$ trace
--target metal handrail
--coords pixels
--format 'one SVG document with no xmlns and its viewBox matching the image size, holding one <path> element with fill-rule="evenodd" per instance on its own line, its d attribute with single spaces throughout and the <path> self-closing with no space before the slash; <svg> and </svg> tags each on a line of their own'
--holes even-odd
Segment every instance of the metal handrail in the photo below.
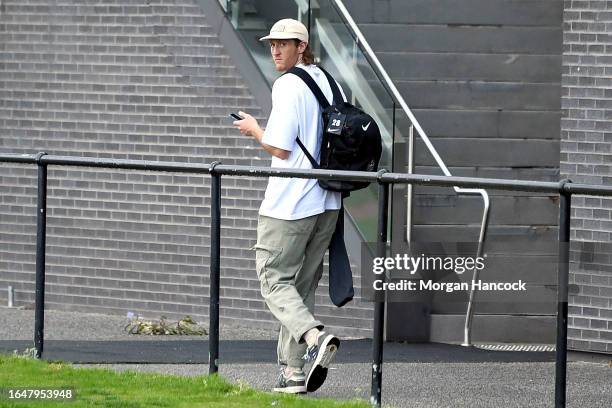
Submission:
<svg viewBox="0 0 612 408">
<path fill-rule="evenodd" d="M 209 373 L 218 373 L 219 339 L 219 329 L 221 202 L 221 175 L 264 177 L 271 176 L 378 182 L 379 186 L 379 196 L 377 256 L 385 256 L 389 188 L 391 184 L 412 184 L 438 186 L 486 187 L 505 190 L 556 193 L 560 195 L 559 216 L 559 258 L 557 296 L 557 322 L 555 380 L 555 408 L 565 408 L 567 388 L 567 337 L 568 315 L 568 291 L 571 209 L 571 195 L 576 194 L 612 197 L 612 186 L 601 186 L 571 183 L 568 179 L 557 183 L 551 182 L 425 175 L 415 174 L 389 173 L 384 170 L 377 172 L 338 171 L 315 169 L 294 169 L 223 165 L 218 162 L 207 164 L 164 162 L 137 160 L 47 155 L 43 152 L 36 154 L 5 154 L 0 151 L 0 163 L 36 164 L 38 168 L 36 265 L 35 322 L 34 340 L 37 358 L 41 358 L 44 347 L 45 275 L 45 257 L 47 178 L 47 165 L 55 165 L 157 171 L 182 172 L 210 175 L 212 179 L 211 188 L 211 231 L 209 355 Z M 381 401 L 384 312 L 385 300 L 375 302 L 371 399 L 372 405 L 380 407 Z"/>
<path fill-rule="evenodd" d="M 365 54 L 381 77 L 393 97 L 408 117 L 411 123 L 421 139 L 424 143 L 445 176 L 453 176 L 450 172 L 430 140 L 384 68 L 373 51 L 367 40 L 360 30 L 341 0 L 330 0 L 340 14 L 343 19 L 345 24 L 352 32 L 358 45 L 360 45 Z M 481 257 L 483 252 L 489 216 L 490 204 L 488 193 L 483 189 L 464 188 L 456 186 L 452 186 L 456 193 L 462 195 L 480 195 L 483 201 L 483 215 L 481 221 L 477 253 L 477 257 Z M 474 310 L 473 303 L 475 295 L 474 290 L 471 290 L 469 299 L 464 328 L 464 339 L 463 346 L 471 346 L 471 330 Z M 474 268 L 472 279 L 473 282 L 478 279 L 478 270 Z M 411 229 L 411 225 L 408 225 L 408 229 Z M 411 149 L 410 153 L 412 156 L 413 152 Z"/>
</svg>

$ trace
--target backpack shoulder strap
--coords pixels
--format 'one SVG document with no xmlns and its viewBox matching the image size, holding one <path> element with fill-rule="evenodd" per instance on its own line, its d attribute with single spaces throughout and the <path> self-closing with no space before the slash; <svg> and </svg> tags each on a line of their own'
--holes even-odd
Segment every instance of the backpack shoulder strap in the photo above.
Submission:
<svg viewBox="0 0 612 408">
<path fill-rule="evenodd" d="M 313 79 L 306 71 L 301 68 L 297 67 L 293 67 L 285 73 L 290 73 L 295 75 L 299 77 L 308 87 L 314 95 L 323 110 L 330 105 L 320 88 Z M 300 148 L 303 152 L 311 164 L 314 169 L 320 168 L 317 162 L 310 153 L 298 137 L 296 137 L 296 141 Z"/>
<path fill-rule="evenodd" d="M 302 79 L 303 81 L 308 87 L 312 92 L 320 104 L 322 109 L 326 108 L 330 105 L 320 88 L 313 79 L 306 71 L 301 68 L 294 66 L 285 73 L 290 73 L 295 75 Z"/>
<path fill-rule="evenodd" d="M 325 69 L 320 66 L 318 66 L 318 67 L 325 75 L 328 81 L 330 87 L 332 91 L 333 95 L 334 104 L 339 104 L 343 102 L 344 102 L 344 98 L 343 98 L 339 88 L 335 80 Z"/>
<path fill-rule="evenodd" d="M 309 152 L 307 149 L 298 137 L 296 137 L 296 141 L 299 146 L 311 164 L 313 168 L 314 169 L 318 169 L 319 165 Z"/>
</svg>

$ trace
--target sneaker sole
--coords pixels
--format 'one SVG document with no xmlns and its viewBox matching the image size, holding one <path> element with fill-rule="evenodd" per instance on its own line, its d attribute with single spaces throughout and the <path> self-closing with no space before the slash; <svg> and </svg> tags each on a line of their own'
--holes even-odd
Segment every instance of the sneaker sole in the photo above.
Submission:
<svg viewBox="0 0 612 408">
<path fill-rule="evenodd" d="M 273 389 L 274 392 L 292 394 L 306 394 L 306 386 L 290 386 L 292 387 L 274 388 Z"/>
<path fill-rule="evenodd" d="M 328 335 L 321 345 L 322 349 L 324 346 L 324 353 L 319 352 L 308 375 L 306 382 L 306 388 L 308 392 L 314 392 L 323 384 L 327 376 L 328 371 L 328 367 L 334 359 L 340 343 L 339 339 L 332 335 Z"/>
</svg>

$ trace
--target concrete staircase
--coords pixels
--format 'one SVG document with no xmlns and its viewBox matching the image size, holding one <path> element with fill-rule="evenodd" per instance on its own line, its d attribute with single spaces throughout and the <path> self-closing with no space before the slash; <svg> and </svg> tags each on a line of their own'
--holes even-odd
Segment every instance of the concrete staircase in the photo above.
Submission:
<svg viewBox="0 0 612 408">
<path fill-rule="evenodd" d="M 453 175 L 555 181 L 559 178 L 559 159 L 562 33 L 561 27 L 563 4 L 555 0 L 533 1 L 495 0 L 436 1 L 412 0 L 344 0 L 344 3 L 450 170 Z M 538 287 L 551 299 L 556 285 L 554 261 L 558 203 L 555 197 L 542 194 L 490 191 L 492 206 L 489 231 L 491 269 L 480 277 L 492 281 L 508 281 L 522 277 Z M 433 242 L 442 240 L 473 241 L 478 237 L 478 225 L 482 212 L 482 200 L 472 197 L 458 197 L 447 188 L 416 188 L 413 239 L 423 242 Z M 553 338 L 554 325 L 549 316 L 555 312 L 554 301 L 500 301 L 484 293 L 479 295 L 476 310 L 482 317 L 476 319 L 474 338 L 489 342 L 509 337 L 514 341 L 528 335 L 530 341 L 548 341 Z M 465 311 L 465 301 L 442 296 L 431 303 L 431 339 L 442 341 L 460 341 L 462 334 L 462 315 Z M 388 309 L 388 316 L 399 316 L 390 319 L 388 338 L 411 338 L 415 323 L 406 315 L 405 305 L 395 304 Z M 417 142 L 415 152 L 418 173 L 441 174 L 423 144 Z M 405 219 L 405 205 L 401 190 L 396 192 L 396 219 Z M 540 331 L 525 329 L 533 324 L 520 319 L 521 315 L 532 315 L 529 321 L 546 328 Z M 525 258 L 524 243 L 529 243 L 531 259 Z M 406 129 L 407 120 L 399 114 L 400 129 Z M 504 325 L 507 330 L 499 330 L 496 324 Z M 517 317 L 512 322 L 503 315 Z M 401 239 L 401 230 L 394 239 Z"/>
</svg>

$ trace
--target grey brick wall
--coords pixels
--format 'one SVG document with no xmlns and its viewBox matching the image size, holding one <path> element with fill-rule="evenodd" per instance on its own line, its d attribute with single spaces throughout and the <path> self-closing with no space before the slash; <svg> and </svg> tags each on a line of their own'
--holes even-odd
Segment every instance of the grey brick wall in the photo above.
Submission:
<svg viewBox="0 0 612 408">
<path fill-rule="evenodd" d="M 612 1 L 564 1 L 564 42 L 562 106 L 565 112 L 562 121 L 561 173 L 576 182 L 610 185 L 612 179 Z M 595 197 L 575 196 L 572 201 L 572 259 L 570 281 L 575 286 L 570 295 L 569 318 L 569 348 L 580 350 L 612 353 L 612 262 L 610 245 L 588 243 L 609 243 L 612 236 L 612 200 Z"/>
<path fill-rule="evenodd" d="M 0 14 L 0 151 L 18 153 L 44 151 L 54 154 L 203 163 L 219 160 L 227 164 L 267 166 L 270 161 L 254 142 L 234 131 L 226 114 L 240 109 L 265 117 L 236 68 L 238 61 L 231 61 L 200 9 L 193 1 L 125 0 L 55 2 L 39 0 L 2 0 Z M 132 311 L 150 317 L 192 315 L 203 321 L 208 315 L 210 185 L 207 177 L 182 174 L 73 168 L 51 166 L 49 172 L 46 303 L 49 308 L 116 314 Z M 257 212 L 266 184 L 266 179 L 223 177 L 221 312 L 222 321 L 245 325 L 276 325 L 262 302 L 254 269 L 254 253 L 248 249 L 254 244 Z M 33 166 L 0 164 L 0 301 L 6 301 L 6 285 L 15 286 L 17 305 L 32 304 L 34 291 L 36 171 Z M 318 315 L 343 334 L 369 335 L 372 304 L 358 302 L 339 310 L 329 304 L 325 277 L 317 295 Z"/>
</svg>

